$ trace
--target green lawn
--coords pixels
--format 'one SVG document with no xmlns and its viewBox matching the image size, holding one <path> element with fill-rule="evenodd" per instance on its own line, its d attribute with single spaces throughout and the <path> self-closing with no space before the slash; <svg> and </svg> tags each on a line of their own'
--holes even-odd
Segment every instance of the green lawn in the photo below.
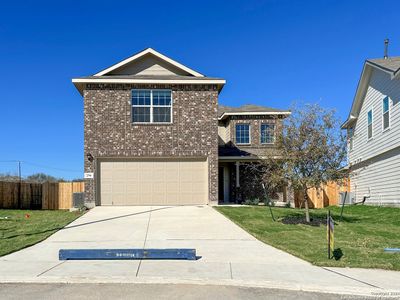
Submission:
<svg viewBox="0 0 400 300">
<path fill-rule="evenodd" d="M 20 210 L 0 209 L 0 256 L 2 256 L 40 242 L 72 221 L 81 215 L 83 213 L 77 212 L 73 212 L 58 210 L 50 211 L 52 210 Z M 29 218 L 24 217 L 26 214 L 30 214 Z M 9 217 L 6 220 L 5 217 Z"/>
<path fill-rule="evenodd" d="M 317 265 L 324 266 L 347 267 L 376 268 L 395 270 L 400 270 L 400 253 L 384 253 L 383 248 L 388 247 L 400 248 L 400 208 L 375 207 L 367 206 L 355 206 L 345 207 L 342 221 L 340 221 L 340 207 L 329 207 L 335 221 L 335 249 L 339 248 L 344 255 L 338 260 L 327 258 L 327 237 L 325 224 L 319 227 L 299 224 L 284 224 L 280 221 L 286 216 L 304 216 L 304 210 L 285 208 L 273 208 L 273 212 L 278 221 L 272 221 L 268 208 L 263 206 L 245 207 L 236 207 L 220 206 L 216 209 L 261 241 L 299 257 Z M 326 219 L 327 209 L 311 210 L 311 217 Z"/>
</svg>

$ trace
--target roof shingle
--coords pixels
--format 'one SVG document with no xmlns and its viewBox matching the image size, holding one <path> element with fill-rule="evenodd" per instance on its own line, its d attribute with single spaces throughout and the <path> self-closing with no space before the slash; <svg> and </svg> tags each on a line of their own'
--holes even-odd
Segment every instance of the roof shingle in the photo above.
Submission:
<svg viewBox="0 0 400 300">
<path fill-rule="evenodd" d="M 376 59 L 367 59 L 367 62 L 371 63 L 377 66 L 385 69 L 389 71 L 394 72 L 398 71 L 400 68 L 400 56 L 396 56 L 398 57 L 390 57 L 386 59 L 382 58 Z"/>
<path fill-rule="evenodd" d="M 233 107 L 229 106 L 221 105 L 218 106 L 218 115 L 221 116 L 225 113 L 246 112 L 253 112 L 251 113 L 260 112 L 287 112 L 287 110 L 283 110 L 269 107 L 250 104 L 246 104 L 239 107 Z"/>
</svg>

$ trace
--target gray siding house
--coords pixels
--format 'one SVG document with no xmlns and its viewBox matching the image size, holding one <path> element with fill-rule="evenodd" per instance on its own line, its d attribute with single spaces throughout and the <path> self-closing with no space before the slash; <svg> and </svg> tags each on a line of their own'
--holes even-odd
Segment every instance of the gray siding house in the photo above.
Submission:
<svg viewBox="0 0 400 300">
<path fill-rule="evenodd" d="M 218 96 L 225 84 L 225 79 L 208 77 L 175 61 L 153 49 L 148 48 L 91 76 L 75 78 L 72 81 L 84 99 L 84 144 L 85 202 L 87 206 L 104 205 L 191 205 L 238 201 L 245 174 L 245 164 L 256 162 L 260 157 L 273 154 L 275 136 L 281 121 L 290 112 L 264 107 L 251 105 L 235 108 L 218 105 Z"/>
<path fill-rule="evenodd" d="M 386 205 L 400 205 L 400 75 L 400 57 L 391 57 L 380 59 L 370 59 L 365 62 L 349 116 L 342 128 L 347 130 L 348 140 L 348 164 L 350 172 L 351 191 L 355 201 L 361 201 L 365 198 L 367 204 Z"/>
</svg>

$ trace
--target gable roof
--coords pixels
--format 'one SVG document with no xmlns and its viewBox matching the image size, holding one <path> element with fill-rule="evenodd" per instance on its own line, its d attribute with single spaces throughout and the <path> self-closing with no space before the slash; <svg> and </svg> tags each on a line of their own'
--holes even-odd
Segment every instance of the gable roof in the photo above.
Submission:
<svg viewBox="0 0 400 300">
<path fill-rule="evenodd" d="M 287 110 L 283 110 L 269 107 L 250 104 L 246 104 L 239 107 L 236 107 L 221 105 L 218 106 L 218 114 L 219 120 L 223 120 L 227 118 L 232 115 L 289 115 L 292 113 L 291 112 Z"/>
<path fill-rule="evenodd" d="M 130 64 L 146 55 L 150 54 L 166 62 L 183 71 L 187 73 L 191 76 L 200 77 L 204 77 L 204 75 L 194 70 L 189 68 L 170 58 L 151 48 L 147 48 L 117 63 L 93 75 L 96 76 L 101 76 L 109 74 L 111 72 L 128 64 Z"/>
<path fill-rule="evenodd" d="M 103 83 L 141 84 L 204 84 L 217 85 L 220 92 L 226 82 L 224 79 L 208 77 L 179 63 L 151 48 L 147 48 L 91 76 L 73 78 L 72 81 L 80 93 L 82 94 L 86 84 L 91 83 Z"/>
<path fill-rule="evenodd" d="M 390 75 L 391 80 L 392 80 L 398 77 L 400 73 L 400 56 L 396 57 L 373 59 L 367 59 L 364 64 L 362 71 L 357 87 L 350 112 L 348 117 L 346 121 L 341 125 L 342 129 L 348 128 L 351 125 L 357 120 L 367 89 L 371 75 L 373 70 L 376 69 L 380 70 Z"/>
</svg>

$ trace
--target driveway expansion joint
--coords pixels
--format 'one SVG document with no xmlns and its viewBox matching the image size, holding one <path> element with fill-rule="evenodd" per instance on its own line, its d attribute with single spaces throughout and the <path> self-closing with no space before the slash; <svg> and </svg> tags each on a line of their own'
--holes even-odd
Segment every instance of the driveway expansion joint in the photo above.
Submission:
<svg viewBox="0 0 400 300">
<path fill-rule="evenodd" d="M 143 249 L 145 249 L 147 240 L 147 238 L 149 230 L 150 223 L 153 207 L 151 207 L 149 212 L 149 216 L 148 220 L 147 225 L 145 236 L 144 238 Z M 138 277 L 138 276 L 142 262 L 142 259 L 140 259 L 136 273 L 136 277 Z"/>
<path fill-rule="evenodd" d="M 39 277 L 44 274 L 52 270 L 65 263 L 67 261 L 63 261 L 46 270 L 38 274 L 36 277 Z"/>
<path fill-rule="evenodd" d="M 320 267 L 325 270 L 336 274 L 355 281 L 366 285 L 372 287 L 380 289 L 384 289 L 380 287 L 369 283 L 355 278 L 341 273 L 330 269 L 325 267 Z"/>
</svg>

